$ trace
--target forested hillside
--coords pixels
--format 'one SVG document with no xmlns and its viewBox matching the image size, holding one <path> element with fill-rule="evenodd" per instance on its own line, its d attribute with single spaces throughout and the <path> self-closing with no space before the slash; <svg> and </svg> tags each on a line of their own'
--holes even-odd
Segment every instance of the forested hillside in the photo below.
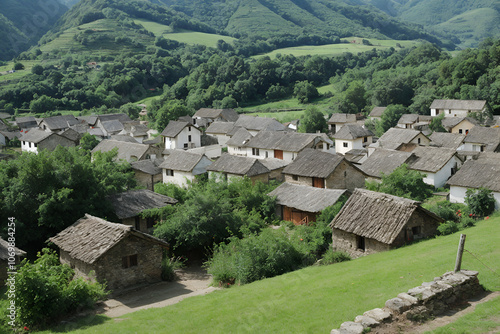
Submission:
<svg viewBox="0 0 500 334">
<path fill-rule="evenodd" d="M 0 60 L 8 60 L 12 58 L 36 43 L 67 10 L 66 6 L 55 0 L 38 1 L 22 0 L 0 0 Z"/>
<path fill-rule="evenodd" d="M 462 47 L 477 47 L 479 43 L 487 37 L 494 36 L 500 36 L 500 5 L 499 1 L 481 0 L 469 1 L 439 0 L 364 0 L 368 3 L 376 7 L 403 22 L 410 22 L 420 24 L 428 31 L 451 40 L 456 44 Z"/>
</svg>

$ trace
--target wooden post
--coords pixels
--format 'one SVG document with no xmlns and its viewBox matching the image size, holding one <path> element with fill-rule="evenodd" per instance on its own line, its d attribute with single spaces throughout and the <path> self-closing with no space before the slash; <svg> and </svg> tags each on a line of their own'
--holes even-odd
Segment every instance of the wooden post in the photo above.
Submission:
<svg viewBox="0 0 500 334">
<path fill-rule="evenodd" d="M 454 272 L 456 272 L 460 271 L 461 267 L 462 258 L 466 236 L 465 234 L 461 234 L 459 244 L 456 261 Z"/>
</svg>

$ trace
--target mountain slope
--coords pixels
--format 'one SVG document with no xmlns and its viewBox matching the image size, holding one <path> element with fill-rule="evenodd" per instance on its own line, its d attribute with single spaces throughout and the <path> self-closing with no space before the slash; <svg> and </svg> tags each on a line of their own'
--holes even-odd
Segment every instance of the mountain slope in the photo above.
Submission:
<svg viewBox="0 0 500 334">
<path fill-rule="evenodd" d="M 0 60 L 8 60 L 35 44 L 67 10 L 67 7 L 56 1 L 41 1 L 19 0 L 0 0 Z"/>
</svg>

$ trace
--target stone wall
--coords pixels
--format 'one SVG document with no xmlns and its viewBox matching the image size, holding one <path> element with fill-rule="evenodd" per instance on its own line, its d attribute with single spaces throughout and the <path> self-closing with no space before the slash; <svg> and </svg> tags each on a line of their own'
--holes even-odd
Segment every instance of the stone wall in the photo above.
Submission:
<svg viewBox="0 0 500 334">
<path fill-rule="evenodd" d="M 425 282 L 420 286 L 409 290 L 405 293 L 401 293 L 395 298 L 388 300 L 383 309 L 379 308 L 368 311 L 361 315 L 356 317 L 354 321 L 344 322 L 339 329 L 333 329 L 330 334 L 361 334 L 386 324 L 397 318 L 402 317 L 412 321 L 423 321 L 432 316 L 439 315 L 447 310 L 455 304 L 464 302 L 484 291 L 477 278 L 478 272 L 463 270 L 458 272 L 447 272 L 443 276 L 435 278 L 433 282 Z"/>
<path fill-rule="evenodd" d="M 353 258 L 357 258 L 363 256 L 380 252 L 386 251 L 391 249 L 390 245 L 385 244 L 378 241 L 374 239 L 365 238 L 365 250 L 358 248 L 358 242 L 356 234 L 346 232 L 338 229 L 332 229 L 332 233 L 333 251 L 343 251 L 349 254 Z"/>
<path fill-rule="evenodd" d="M 365 188 L 365 175 L 357 169 L 353 167 L 344 160 L 339 165 L 335 170 L 326 180 L 326 188 L 333 189 L 347 189 L 352 191 L 356 188 Z"/>
<path fill-rule="evenodd" d="M 138 185 L 144 187 L 149 190 L 154 191 L 154 186 L 155 184 L 163 181 L 163 177 L 161 172 L 155 175 L 151 175 L 138 170 L 135 170 L 135 177 L 137 181 Z"/>
</svg>

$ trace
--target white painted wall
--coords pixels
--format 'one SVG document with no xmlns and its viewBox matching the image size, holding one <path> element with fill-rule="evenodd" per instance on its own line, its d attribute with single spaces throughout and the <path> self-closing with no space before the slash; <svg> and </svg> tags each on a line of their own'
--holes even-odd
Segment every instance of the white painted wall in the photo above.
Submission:
<svg viewBox="0 0 500 334">
<path fill-rule="evenodd" d="M 435 188 L 439 188 L 444 186 L 446 182 L 451 176 L 452 168 L 458 165 L 458 160 L 454 155 L 447 163 L 442 169 L 435 173 L 425 172 L 426 176 L 423 180 L 425 183 L 434 186 Z"/>
<path fill-rule="evenodd" d="M 479 152 L 481 151 L 481 147 L 482 145 L 478 143 L 464 143 L 464 145 L 459 148 L 460 150 L 469 151 Z"/>
<path fill-rule="evenodd" d="M 465 117 L 469 116 L 469 113 L 473 111 L 469 110 L 459 109 L 438 109 L 440 110 L 435 109 L 431 109 L 431 116 L 437 116 L 444 113 L 445 117 Z"/>
<path fill-rule="evenodd" d="M 243 156 L 247 156 L 247 148 L 243 147 L 232 146 L 228 146 L 228 153 L 232 155 Z"/>
<path fill-rule="evenodd" d="M 363 138 L 359 138 L 354 140 L 350 140 L 336 139 L 335 144 L 335 149 L 336 153 L 344 155 L 347 152 L 353 149 L 363 149 Z M 343 145 L 346 144 L 347 148 Z"/>
<path fill-rule="evenodd" d="M 187 187 L 187 180 L 194 181 L 195 177 L 192 173 L 179 171 L 174 170 L 174 176 L 167 176 L 166 173 L 166 169 L 162 169 L 163 179 L 163 183 L 172 183 L 182 187 Z"/>
<path fill-rule="evenodd" d="M 36 154 L 38 153 L 38 151 L 37 144 L 25 141 L 23 141 L 22 140 L 21 145 L 22 152 L 32 152 Z"/>
<path fill-rule="evenodd" d="M 455 186 L 450 186 L 450 202 L 455 203 L 465 203 L 465 200 L 467 188 L 463 187 Z M 496 210 L 500 209 L 500 193 L 498 192 L 493 192 L 493 198 L 494 196 L 496 202 L 495 207 Z"/>
<path fill-rule="evenodd" d="M 175 138 L 165 137 L 165 149 L 185 149 L 184 144 L 190 144 L 190 143 L 194 144 L 194 147 L 201 147 L 201 133 L 196 127 L 192 126 L 186 126 Z M 188 148 L 194 148 L 188 145 L 187 149 Z M 189 141 L 189 136 L 191 136 L 191 141 Z"/>
</svg>

